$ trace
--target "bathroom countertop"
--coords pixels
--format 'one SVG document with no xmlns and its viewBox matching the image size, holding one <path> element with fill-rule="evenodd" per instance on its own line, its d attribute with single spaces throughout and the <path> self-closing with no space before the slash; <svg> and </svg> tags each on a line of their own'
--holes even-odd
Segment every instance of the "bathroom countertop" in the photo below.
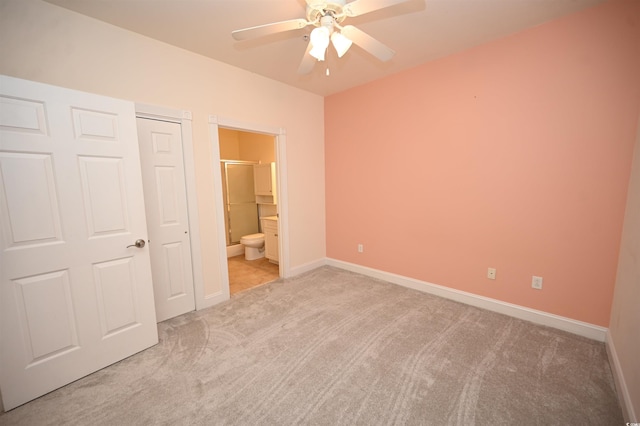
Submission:
<svg viewBox="0 0 640 426">
<path fill-rule="evenodd" d="M 274 215 L 273 216 L 269 216 L 261 217 L 261 219 L 272 220 L 276 221 L 278 220 L 278 216 Z"/>
</svg>

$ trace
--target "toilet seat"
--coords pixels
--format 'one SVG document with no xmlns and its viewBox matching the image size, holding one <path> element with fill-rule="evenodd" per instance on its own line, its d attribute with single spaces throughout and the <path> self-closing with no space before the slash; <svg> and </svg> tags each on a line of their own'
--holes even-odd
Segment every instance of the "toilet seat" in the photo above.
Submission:
<svg viewBox="0 0 640 426">
<path fill-rule="evenodd" d="M 241 238 L 241 243 L 242 241 L 242 240 L 249 241 L 253 240 L 264 239 L 264 233 L 255 233 L 257 234 L 253 234 L 242 236 Z"/>
</svg>

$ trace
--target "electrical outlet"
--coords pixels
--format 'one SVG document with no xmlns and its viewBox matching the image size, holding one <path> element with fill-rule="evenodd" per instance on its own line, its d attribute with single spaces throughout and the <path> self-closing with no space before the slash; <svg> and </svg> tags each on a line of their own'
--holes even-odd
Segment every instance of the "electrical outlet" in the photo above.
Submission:
<svg viewBox="0 0 640 426">
<path fill-rule="evenodd" d="M 538 276 L 533 276 L 532 279 L 532 288 L 541 290 L 542 288 L 543 282 L 543 278 Z"/>
<path fill-rule="evenodd" d="M 496 269 L 494 268 L 488 268 L 487 277 L 489 279 L 495 280 L 496 278 Z"/>
<path fill-rule="evenodd" d="M 364 249 L 363 248 L 363 244 L 358 244 L 358 245 L 357 249 L 359 253 L 363 253 Z"/>
</svg>

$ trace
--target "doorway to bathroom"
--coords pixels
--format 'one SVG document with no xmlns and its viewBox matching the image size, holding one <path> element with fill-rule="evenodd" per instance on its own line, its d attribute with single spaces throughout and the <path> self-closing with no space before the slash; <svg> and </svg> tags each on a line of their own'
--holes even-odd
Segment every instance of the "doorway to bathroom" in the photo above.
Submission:
<svg viewBox="0 0 640 426">
<path fill-rule="evenodd" d="M 277 186 L 275 173 L 264 174 L 263 170 L 276 170 L 275 136 L 219 127 L 218 131 L 220 162 L 220 171 L 224 209 L 224 217 L 226 248 L 230 295 L 279 279 L 278 239 L 277 226 L 278 221 Z M 265 185 L 269 186 L 269 190 L 263 189 Z M 276 231 L 272 231 L 274 224 Z"/>
</svg>

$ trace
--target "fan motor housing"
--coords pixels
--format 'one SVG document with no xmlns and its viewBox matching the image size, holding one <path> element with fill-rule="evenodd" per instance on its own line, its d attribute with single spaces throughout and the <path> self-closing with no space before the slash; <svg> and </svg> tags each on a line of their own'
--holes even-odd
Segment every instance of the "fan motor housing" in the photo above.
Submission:
<svg viewBox="0 0 640 426">
<path fill-rule="evenodd" d="M 346 17 L 343 12 L 343 8 L 346 2 L 345 0 L 332 0 L 324 2 L 320 1 L 314 2 L 308 2 L 307 7 L 307 21 L 317 23 L 316 25 L 320 25 L 320 19 L 328 14 L 333 17 L 336 23 L 341 23 Z"/>
</svg>

